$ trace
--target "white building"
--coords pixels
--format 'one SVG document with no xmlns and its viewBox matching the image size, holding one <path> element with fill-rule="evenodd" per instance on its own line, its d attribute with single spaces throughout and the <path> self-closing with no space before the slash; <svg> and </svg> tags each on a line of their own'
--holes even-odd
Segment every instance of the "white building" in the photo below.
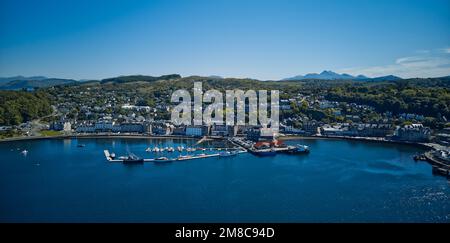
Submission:
<svg viewBox="0 0 450 243">
<path fill-rule="evenodd" d="M 140 110 L 144 110 L 149 112 L 151 109 L 151 107 L 149 106 L 139 106 L 127 104 L 123 105 L 120 107 L 123 109 L 138 110 L 138 111 Z"/>
</svg>

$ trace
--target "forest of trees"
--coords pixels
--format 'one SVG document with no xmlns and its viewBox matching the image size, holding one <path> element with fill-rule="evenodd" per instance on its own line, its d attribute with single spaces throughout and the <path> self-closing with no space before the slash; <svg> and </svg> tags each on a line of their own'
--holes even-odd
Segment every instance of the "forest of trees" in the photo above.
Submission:
<svg viewBox="0 0 450 243">
<path fill-rule="evenodd" d="M 389 111 L 395 114 L 406 113 L 413 113 L 431 117 L 435 117 L 444 116 L 450 119 L 450 93 L 448 88 L 440 87 L 422 87 L 415 85 L 404 85 L 404 83 L 395 83 L 391 84 L 357 86 L 345 85 L 331 88 L 326 96 L 328 100 L 351 102 L 373 106 L 379 112 L 384 112 Z"/>
<path fill-rule="evenodd" d="M 0 125 L 16 125 L 41 117 L 52 114 L 52 110 L 49 99 L 45 93 L 40 91 L 32 93 L 23 91 L 0 91 Z"/>
</svg>

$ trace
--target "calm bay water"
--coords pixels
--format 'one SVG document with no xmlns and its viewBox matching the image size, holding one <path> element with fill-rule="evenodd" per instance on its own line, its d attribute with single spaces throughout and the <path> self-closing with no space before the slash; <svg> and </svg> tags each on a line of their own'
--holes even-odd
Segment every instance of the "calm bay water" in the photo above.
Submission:
<svg viewBox="0 0 450 243">
<path fill-rule="evenodd" d="M 145 151 L 145 147 L 182 145 L 189 146 L 194 140 L 106 139 L 87 139 L 67 140 L 39 140 L 0 143 L 0 222 L 450 222 L 450 185 L 446 178 L 432 175 L 431 166 L 423 162 L 414 162 L 411 157 L 422 150 L 412 146 L 333 140 L 304 140 L 287 142 L 307 144 L 311 149 L 310 155 L 283 155 L 261 158 L 246 153 L 230 158 L 212 158 L 157 165 L 150 163 L 133 166 L 107 162 L 103 154 L 103 149 L 108 149 L 121 156 L 129 150 L 143 157 L 153 156 Z M 26 157 L 19 152 L 26 148 L 29 152 Z M 76 147 L 78 142 L 85 144 L 83 148 Z M 218 147 L 216 143 L 207 146 Z"/>
</svg>

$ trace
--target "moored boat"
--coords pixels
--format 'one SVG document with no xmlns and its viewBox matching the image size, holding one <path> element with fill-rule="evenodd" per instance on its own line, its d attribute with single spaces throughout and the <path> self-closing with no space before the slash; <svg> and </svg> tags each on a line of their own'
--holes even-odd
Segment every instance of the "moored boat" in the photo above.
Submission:
<svg viewBox="0 0 450 243">
<path fill-rule="evenodd" d="M 160 158 L 155 158 L 154 161 L 156 163 L 165 163 L 172 162 L 173 160 L 166 157 L 158 157 Z"/>
<path fill-rule="evenodd" d="M 128 156 L 122 157 L 120 157 L 124 159 L 122 159 L 123 163 L 143 163 L 144 161 L 144 159 L 137 156 L 137 155 L 130 153 L 129 152 Z"/>
<path fill-rule="evenodd" d="M 282 150 L 282 152 L 292 154 L 304 154 L 309 153 L 309 147 L 305 145 L 298 145 L 294 146 L 288 146 L 286 150 Z"/>
<path fill-rule="evenodd" d="M 189 155 L 180 155 L 178 158 L 178 160 L 183 160 L 190 159 L 193 157 Z"/>
</svg>

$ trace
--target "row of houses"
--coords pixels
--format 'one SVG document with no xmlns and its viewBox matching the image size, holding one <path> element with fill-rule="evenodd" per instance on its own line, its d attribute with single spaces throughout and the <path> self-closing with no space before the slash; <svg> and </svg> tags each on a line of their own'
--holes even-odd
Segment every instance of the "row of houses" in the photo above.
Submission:
<svg viewBox="0 0 450 243">
<path fill-rule="evenodd" d="M 395 129 L 391 124 L 357 124 L 341 123 L 343 124 L 331 125 L 325 125 L 320 128 L 320 134 L 327 136 L 350 136 L 371 137 L 385 137 L 392 134 Z"/>
<path fill-rule="evenodd" d="M 114 122 L 106 121 L 100 121 L 93 124 L 83 124 L 78 126 L 75 130 L 78 133 L 89 133 L 102 132 L 125 133 L 143 133 L 148 132 L 148 126 L 144 123 L 127 123 L 115 124 Z"/>
<path fill-rule="evenodd" d="M 78 133 L 103 133 L 107 132 L 116 133 L 134 133 L 158 135 L 171 135 L 201 137 L 206 136 L 231 137 L 239 135 L 245 135 L 248 140 L 255 141 L 272 139 L 279 135 L 277 130 L 276 132 L 269 128 L 263 128 L 256 126 L 233 126 L 223 125 L 201 126 L 175 126 L 167 121 L 128 122 L 118 123 L 108 120 L 101 120 L 94 123 L 88 123 L 78 124 L 74 130 Z M 342 123 L 334 125 L 324 124 L 314 121 L 304 121 L 302 129 L 289 126 L 281 126 L 280 132 L 287 134 L 314 135 L 319 134 L 326 136 L 374 137 L 381 137 L 404 141 L 429 141 L 432 133 L 431 129 L 420 124 L 414 124 L 394 127 L 392 124 L 356 124 Z M 49 127 L 54 130 L 65 131 L 72 131 L 72 126 L 70 122 L 56 122 Z"/>
<path fill-rule="evenodd" d="M 224 137 L 237 135 L 239 126 L 216 125 L 208 126 L 175 126 L 169 122 L 162 121 L 125 123 L 117 124 L 111 121 L 100 121 L 90 124 L 79 124 L 75 130 L 78 133 L 98 133 L 102 132 L 123 133 L 143 133 L 157 135 L 172 135 L 189 136 L 200 137 L 208 135 L 209 136 L 219 136 Z"/>
<path fill-rule="evenodd" d="M 395 140 L 403 141 L 420 142 L 425 142 L 430 140 L 432 132 L 431 128 L 425 127 L 421 124 L 415 124 L 400 126 L 394 126 L 391 124 L 354 124 L 342 123 L 344 124 L 330 125 L 325 125 L 320 128 L 320 133 L 325 136 L 339 136 L 362 137 L 378 137 L 389 138 Z"/>
<path fill-rule="evenodd" d="M 425 127 L 421 124 L 412 124 L 410 125 L 406 125 L 402 127 L 398 127 L 395 133 L 393 138 L 397 140 L 406 141 L 417 141 L 419 142 L 424 141 L 429 141 L 432 133 L 431 129 L 427 127 Z"/>
</svg>

